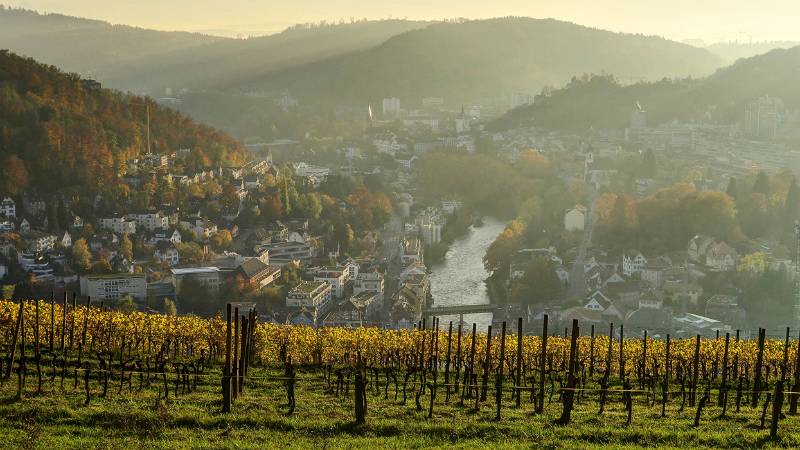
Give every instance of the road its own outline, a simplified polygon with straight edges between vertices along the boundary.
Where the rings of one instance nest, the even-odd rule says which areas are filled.
[[[579,246],[574,265],[570,274],[569,287],[566,298],[571,299],[584,296],[586,292],[585,277],[585,260],[588,249],[591,245],[593,231],[596,221],[596,201],[598,194],[595,189],[591,195],[590,204],[586,226],[583,234],[583,238]]]
[[[403,236],[403,223],[401,219],[397,214],[393,214],[389,222],[388,221],[380,235],[384,245],[381,251],[381,259],[386,262],[387,268],[384,280],[384,312],[383,317],[386,322],[389,322],[392,305],[392,300],[398,288],[398,279],[402,269],[400,253],[400,241]]]

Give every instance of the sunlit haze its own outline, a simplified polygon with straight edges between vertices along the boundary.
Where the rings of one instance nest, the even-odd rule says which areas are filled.
[[[543,1],[539,0],[504,0],[497,2],[470,0],[441,0],[433,2],[424,0],[377,0],[369,2],[353,0],[330,1],[326,0],[169,0],[25,0],[7,2],[11,5],[43,11],[105,20],[115,23],[166,30],[183,30],[230,36],[271,34],[296,23],[347,20],[354,18],[378,19],[383,18],[438,19],[457,17],[482,18],[514,15],[541,18],[550,17],[615,31],[661,35],[673,39],[701,39],[707,42],[731,41],[798,40],[800,35],[796,22],[800,9],[800,3],[793,0],[777,0],[762,2],[746,0],[676,0],[668,2],[657,0],[608,0],[603,2],[580,0]]]

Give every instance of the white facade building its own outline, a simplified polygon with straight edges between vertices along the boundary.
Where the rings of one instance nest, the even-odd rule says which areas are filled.
[[[383,114],[386,115],[393,115],[395,116],[399,114],[401,109],[400,104],[400,99],[393,97],[391,98],[384,98],[382,102]]]
[[[113,275],[89,275],[80,277],[80,282],[81,294],[92,298],[92,300],[117,300],[123,296],[129,295],[138,300],[144,300],[147,296],[147,284],[145,274],[115,274]]]

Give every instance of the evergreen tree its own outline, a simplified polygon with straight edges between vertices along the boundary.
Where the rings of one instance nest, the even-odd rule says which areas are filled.
[[[800,212],[800,189],[797,185],[796,179],[793,178],[787,193],[784,206],[784,212],[785,216],[788,221],[793,221],[797,219]]]
[[[727,187],[726,192],[730,197],[734,199],[734,200],[738,198],[739,193],[737,183],[737,181],[735,177],[731,177],[729,180],[728,186]]]
[[[768,177],[764,171],[759,172],[754,183],[753,188],[753,193],[759,193],[763,194],[767,197],[771,196],[771,191],[770,182]]]

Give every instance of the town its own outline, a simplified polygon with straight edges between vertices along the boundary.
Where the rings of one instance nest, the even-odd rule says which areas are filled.
[[[41,196],[33,191],[4,196],[0,205],[0,274],[7,298],[36,294],[43,298],[79,295],[97,304],[127,310],[214,315],[226,301],[257,305],[265,321],[316,326],[368,326],[408,328],[436,314],[467,322],[474,313],[491,313],[495,323],[523,316],[528,331],[539,330],[545,313],[561,327],[576,319],[599,330],[620,323],[631,334],[649,331],[651,336],[709,334],[739,331],[747,336],[754,325],[741,301],[745,293],[730,280],[742,274],[781,273],[779,281],[791,287],[796,277],[793,229],[785,239],[739,239],[735,246],[714,225],[693,235],[678,247],[641,250],[620,244],[632,230],[614,229],[617,210],[683,184],[694,192],[731,192],[731,185],[753,178],[765,193],[786,180],[786,170],[796,168],[797,154],[775,140],[781,134],[794,133],[797,114],[785,111],[779,98],[762,97],[747,106],[738,125],[718,126],[679,122],[649,127],[645,104],[632,104],[628,127],[577,133],[529,127],[493,130],[493,120],[501,114],[496,107],[448,105],[444,98],[424,98],[408,110],[393,96],[362,112],[363,130],[348,139],[328,137],[248,143],[251,159],[239,166],[198,166],[193,148],[162,155],[146,147],[138,157],[126,161],[120,184],[91,198],[62,193]],[[524,170],[572,193],[555,200],[542,193],[542,234],[511,247],[495,266],[486,255],[488,294],[481,304],[459,304],[457,289],[444,304],[432,295],[431,276],[444,261],[450,245],[481,224],[483,215],[509,217],[477,203],[466,190],[454,186],[438,192],[430,187],[431,168],[475,163],[453,159],[489,155],[504,165]],[[508,107],[515,111],[548,99],[545,90],[541,95],[513,94]],[[288,111],[299,106],[288,90],[275,101]],[[88,79],[86,88],[99,89],[98,83]],[[487,278],[484,272],[468,276]]]

